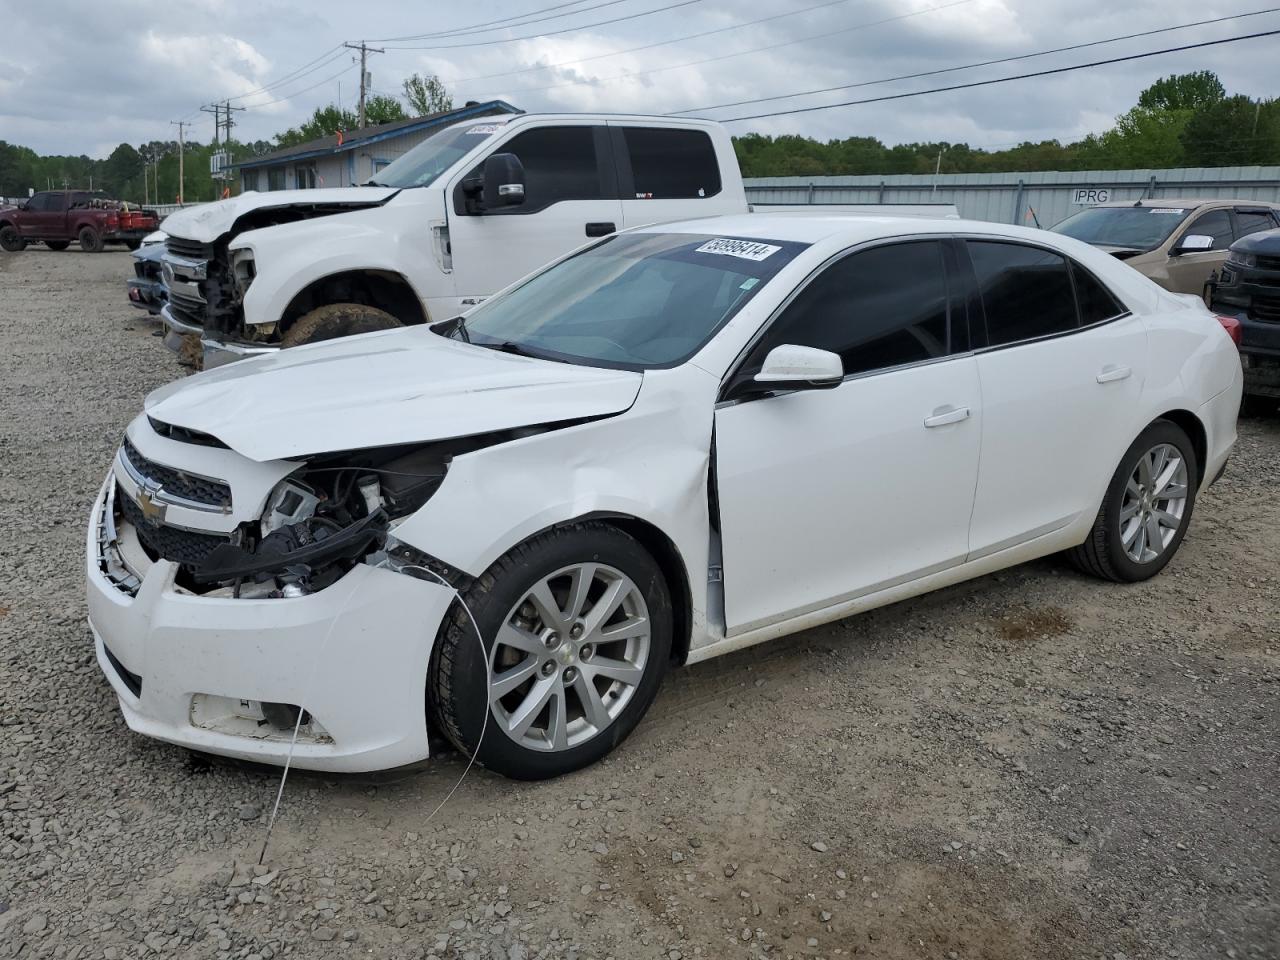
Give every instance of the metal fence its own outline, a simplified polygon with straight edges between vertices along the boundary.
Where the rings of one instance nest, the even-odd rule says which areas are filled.
[[[754,204],[954,203],[963,218],[1048,227],[1084,207],[1105,200],[1135,200],[1149,198],[1226,198],[1280,202],[1280,166],[1241,167],[970,174],[751,178],[746,180],[747,198]]]

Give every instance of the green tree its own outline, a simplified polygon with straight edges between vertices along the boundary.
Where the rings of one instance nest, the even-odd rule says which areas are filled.
[[[340,130],[347,135],[358,129],[359,119],[356,112],[331,104],[315,109],[311,117],[297,128],[291,128],[276,136],[276,148],[294,146],[307,141],[331,137],[335,138]],[[366,125],[376,125],[408,118],[400,101],[390,96],[377,95],[366,99]]]
[[[1151,110],[1192,111],[1225,98],[1225,88],[1215,73],[1207,70],[1160,78],[1140,94],[1137,106]]]
[[[415,72],[403,81],[403,90],[410,109],[414,115],[421,116],[448,111],[453,108],[453,101],[438,76],[432,75],[424,78]]]
[[[1151,168],[1176,167],[1181,164],[1183,152],[1181,137],[1192,115],[1192,110],[1136,106],[1117,119],[1116,126],[1101,136],[1103,152],[1109,155],[1107,166],[1133,168]]]
[[[144,164],[139,151],[129,144],[121,142],[103,163],[100,173],[101,188],[114,197],[125,199],[141,199],[144,193],[142,179]]]
[[[1181,136],[1186,165],[1203,166],[1270,164],[1280,162],[1280,100],[1254,100],[1246,96],[1231,96],[1203,106],[1190,117]]]

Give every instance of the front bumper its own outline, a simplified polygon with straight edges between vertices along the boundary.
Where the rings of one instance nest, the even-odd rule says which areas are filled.
[[[163,281],[130,277],[127,281],[127,293],[130,303],[137,308],[146,310],[152,314],[158,314],[166,301],[165,289]]]
[[[89,616],[98,663],[114,690],[128,726],[136,732],[194,750],[263,763],[284,764],[292,733],[265,723],[256,705],[263,702],[300,705],[314,721],[302,726],[291,762],[301,768],[338,772],[365,772],[403,766],[429,756],[424,698],[428,663],[437,630],[453,598],[452,589],[362,564],[327,589],[303,598],[256,599],[202,598],[175,585],[177,565],[161,559],[122,575],[118,552],[104,565],[115,530],[103,524],[105,502],[113,481],[109,477],[93,507],[87,540],[86,573]]]

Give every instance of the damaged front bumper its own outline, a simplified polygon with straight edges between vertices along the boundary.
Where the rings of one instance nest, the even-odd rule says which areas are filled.
[[[434,638],[455,594],[449,587],[360,563],[329,587],[308,596],[266,599],[199,597],[175,583],[178,565],[164,559],[151,561],[130,540],[128,529],[116,529],[110,505],[115,483],[110,477],[94,503],[86,546],[88,609],[98,662],[118,698],[127,725],[136,732],[195,750],[257,762],[284,764],[293,731],[267,719],[285,706],[305,711],[291,762],[301,768],[338,772],[368,772],[417,762],[429,756],[424,691]]]

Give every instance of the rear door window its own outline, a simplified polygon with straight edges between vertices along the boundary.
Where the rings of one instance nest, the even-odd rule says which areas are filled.
[[[989,346],[998,346],[1063,333],[1077,328],[1078,320],[1070,270],[1066,258],[1052,251],[1010,242],[969,240],[966,244],[977,281],[979,294],[984,308]]]
[[[1086,326],[1107,321],[1128,311],[1103,284],[1079,264],[1072,262],[1071,268],[1080,316],[1081,325]]]
[[[1242,210],[1236,210],[1236,217],[1237,228],[1236,233],[1237,238],[1246,236],[1263,231],[1273,229],[1277,226],[1277,221],[1270,212],[1252,210],[1248,211]]]
[[[633,188],[623,199],[687,199],[711,197],[719,193],[722,188],[718,161],[713,142],[704,130],[632,127],[619,127],[633,179]]]

